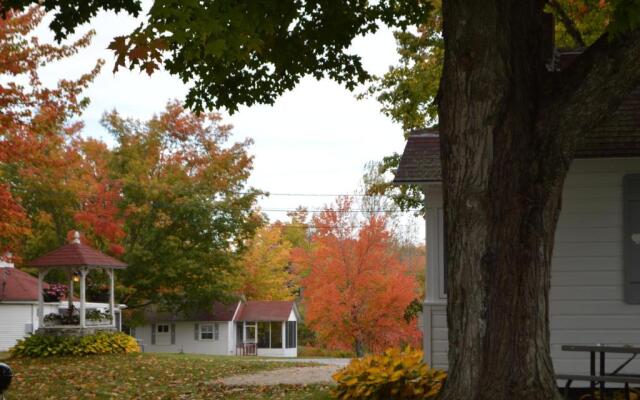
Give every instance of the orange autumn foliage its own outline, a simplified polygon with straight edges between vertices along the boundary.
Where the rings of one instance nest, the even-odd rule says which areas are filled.
[[[76,228],[85,231],[84,240],[116,255],[122,254],[121,242],[124,235],[122,220],[116,214],[117,186],[106,178],[107,149],[104,144],[94,140],[83,140],[80,135],[83,124],[76,119],[88,105],[88,100],[81,95],[99,72],[104,61],[98,60],[91,70],[75,79],[61,79],[55,86],[45,86],[40,78],[40,69],[50,63],[70,57],[89,44],[94,33],[90,31],[71,44],[57,45],[42,43],[32,34],[45,15],[41,9],[34,7],[23,13],[9,12],[6,18],[0,19],[0,81],[0,225],[0,252],[11,251],[18,262],[23,258],[30,258],[52,249],[67,241],[66,237]]]
[[[328,208],[313,219],[313,225],[318,229],[312,238],[311,250],[295,249],[294,258],[302,276],[303,294],[306,313],[306,321],[324,344],[335,348],[363,350],[378,352],[388,347],[409,344],[413,346],[419,345],[420,336],[415,319],[408,323],[402,318],[406,308],[418,294],[417,282],[396,252],[390,232],[386,228],[386,218],[382,216],[372,216],[363,224],[351,220],[351,200],[344,198],[339,200],[335,208]]]

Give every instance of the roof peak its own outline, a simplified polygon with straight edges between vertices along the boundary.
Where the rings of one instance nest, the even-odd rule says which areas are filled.
[[[424,137],[439,137],[439,131],[437,126],[433,127],[431,127],[411,130],[409,133],[409,138]]]

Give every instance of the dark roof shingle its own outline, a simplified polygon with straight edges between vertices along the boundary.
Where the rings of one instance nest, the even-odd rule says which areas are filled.
[[[28,265],[36,267],[76,266],[90,266],[103,267],[126,268],[127,264],[114,258],[104,254],[86,245],[79,243],[70,243],[48,253],[34,260],[28,262]]]
[[[215,302],[209,310],[201,310],[191,313],[181,313],[175,314],[168,312],[159,312],[152,310],[148,310],[145,314],[146,321],[247,321],[287,321],[294,307],[294,301],[249,301],[236,303],[226,304],[219,302]]]
[[[10,267],[12,268],[0,268],[0,301],[38,301],[38,289],[37,291],[38,282],[37,278],[27,273],[16,268]],[[43,282],[43,288],[47,288],[48,284]]]
[[[214,321],[218,322],[227,321],[232,321],[238,307],[238,302],[228,303],[218,302],[214,302],[210,308],[197,310],[194,312],[190,312],[174,313],[162,311],[157,311],[153,308],[149,309],[145,312],[145,319],[149,321]]]

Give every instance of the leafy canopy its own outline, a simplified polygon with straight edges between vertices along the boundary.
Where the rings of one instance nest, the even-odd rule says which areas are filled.
[[[432,25],[434,14],[429,12],[440,7],[440,0],[426,1],[379,0],[375,2],[348,0],[337,4],[322,0],[255,0],[235,2],[211,1],[155,0],[148,12],[146,22],[127,36],[115,38],[110,47],[116,53],[116,70],[120,65],[140,69],[151,73],[163,64],[168,71],[191,84],[186,103],[195,110],[225,107],[233,112],[241,105],[260,103],[272,104],[277,96],[294,87],[303,76],[328,77],[344,84],[351,89],[369,78],[358,56],[347,53],[353,38],[376,31],[381,24],[403,28],[412,25]],[[0,11],[5,12],[11,8],[24,9],[31,4],[42,4],[46,10],[55,12],[50,26],[59,40],[69,35],[80,25],[87,22],[101,10],[124,11],[137,17],[142,9],[140,0],[4,0],[0,5]],[[614,34],[638,27],[640,23],[640,3],[634,0],[549,0],[549,4],[560,3],[569,14],[584,16],[586,10],[598,9],[604,11],[598,16],[592,15],[578,23],[591,27],[604,26]],[[593,37],[598,36],[598,29],[593,29]]]
[[[304,1],[300,0],[257,0],[234,2],[218,1],[155,0],[149,11],[146,22],[128,36],[115,38],[110,47],[116,52],[116,69],[121,66],[137,67],[151,73],[163,63],[166,70],[191,84],[186,103],[195,110],[226,107],[233,112],[241,104],[273,103],[276,97],[295,86],[304,75],[312,75],[317,78],[328,77],[344,84],[351,89],[369,77],[357,55],[349,54],[348,49],[355,37],[376,31],[382,23],[403,28],[421,21],[429,7],[429,2],[388,0],[373,2],[358,0],[341,1],[339,6],[332,2],[321,0]],[[44,0],[45,10],[56,10],[51,27],[59,38],[65,37],[79,25],[89,21],[99,9],[124,10],[136,16],[140,11],[140,1],[112,0],[101,1],[73,0],[66,1]],[[23,8],[34,1],[24,0],[3,1],[6,8]]]
[[[239,262],[239,269],[237,289],[247,300],[289,300],[293,298],[294,292],[293,282],[295,277],[290,273],[289,265],[292,245],[284,236],[282,224],[273,224],[260,228],[254,237],[250,239],[246,249]]]
[[[216,113],[196,115],[187,111],[177,102],[168,103],[165,111],[144,122],[123,118],[116,112],[105,114],[103,124],[114,136],[117,143],[111,154],[110,174],[121,186],[121,198],[119,205],[124,221],[126,236],[123,242],[125,261],[130,265],[121,275],[121,280],[129,289],[125,298],[131,307],[152,303],[174,309],[187,309],[222,299],[230,294],[232,287],[231,277],[237,252],[262,222],[262,217],[253,211],[258,191],[245,187],[252,167],[252,159],[247,152],[250,141],[227,144],[230,133],[230,126],[222,124],[220,115]]]
[[[83,35],[74,43],[57,46],[41,43],[35,38],[31,38],[33,31],[42,19],[43,11],[32,9],[24,13],[9,13],[0,23],[0,252],[11,251],[18,262],[37,256],[64,243],[68,232],[73,229],[79,212],[86,212],[90,203],[82,201],[78,195],[94,183],[85,175],[82,167],[84,150],[91,144],[80,137],[81,123],[75,120],[89,103],[82,93],[98,73],[103,62],[99,59],[94,67],[75,79],[60,80],[56,85],[46,86],[40,79],[39,70],[48,64],[68,57],[90,43],[93,31]]]
[[[39,68],[50,62],[70,56],[89,43],[92,33],[82,36],[75,44],[56,46],[39,43],[32,33],[44,14],[35,8],[21,14],[12,13],[0,22],[0,105],[0,203],[0,251],[11,251],[17,262],[34,258],[67,242],[72,231],[81,230],[83,241],[127,262],[130,267],[118,275],[118,298],[134,308],[153,301],[176,309],[228,296],[232,288],[230,276],[238,253],[263,220],[253,209],[258,192],[245,186],[252,169],[252,158],[248,153],[249,141],[229,144],[230,126],[223,124],[219,113],[195,115],[173,101],[162,112],[145,122],[123,118],[115,111],[104,115],[103,124],[113,134],[116,143],[112,149],[99,140],[81,138],[80,131],[83,125],[76,119],[89,102],[81,94],[98,72],[102,62],[76,79],[64,79],[53,87],[45,86],[39,79]],[[99,291],[103,275],[91,272],[88,292]],[[50,280],[67,278],[50,274]]]

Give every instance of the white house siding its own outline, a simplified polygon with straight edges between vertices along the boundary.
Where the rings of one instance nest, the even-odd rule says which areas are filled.
[[[6,351],[15,345],[18,340],[23,338],[34,332],[38,329],[37,306],[36,304],[26,302],[22,303],[18,302],[12,303],[8,303],[0,302],[0,351]],[[53,305],[46,304],[44,309],[45,315],[52,312],[56,312],[57,308],[57,303]]]
[[[143,342],[145,352],[180,353],[178,352],[217,355],[223,355],[236,354],[230,350],[229,339],[229,322],[175,322],[175,344],[171,344],[171,332],[165,337],[156,333],[156,345],[152,344],[152,340],[151,333],[152,325],[148,325],[140,326],[135,328],[134,336]],[[195,323],[200,325],[218,324],[219,330],[218,340],[195,340]],[[156,324],[164,324],[164,322],[157,322]],[[171,321],[165,323],[171,326]]]
[[[594,160],[574,160],[567,178],[563,192],[563,206],[558,223],[552,269],[550,301],[551,347],[555,370],[559,373],[588,373],[588,354],[561,351],[562,344],[625,344],[640,345],[640,305],[630,305],[623,302],[622,223],[622,177],[628,173],[640,173],[640,159],[598,159]],[[438,296],[432,296],[431,302],[425,300],[425,349],[428,353],[425,359],[435,367],[446,368],[448,351],[445,305],[433,299]],[[625,355],[607,355],[607,366],[609,370],[620,364]],[[640,360],[631,363],[624,369],[630,373],[640,373]],[[441,263],[437,263],[428,278],[439,280],[442,269]],[[427,251],[432,249],[428,235]]]
[[[640,305],[627,305],[623,299],[623,210],[622,181],[624,174],[640,172],[640,159],[602,159],[598,160],[577,160],[573,162],[563,190],[563,207],[558,224],[552,270],[550,305],[552,355],[556,371],[563,373],[588,373],[588,355],[583,353],[572,353],[560,351],[563,344],[631,344],[640,345]],[[607,355],[609,370],[618,366],[625,355]],[[640,374],[640,359],[630,364],[624,371]]]

